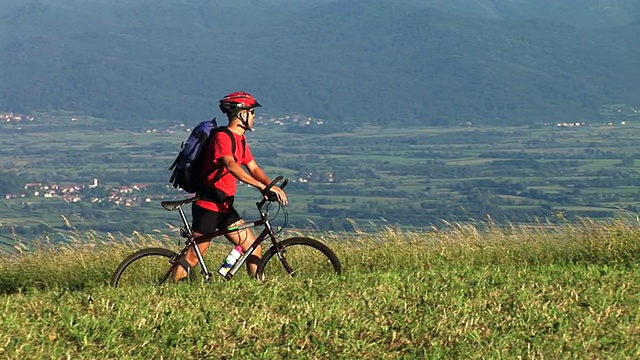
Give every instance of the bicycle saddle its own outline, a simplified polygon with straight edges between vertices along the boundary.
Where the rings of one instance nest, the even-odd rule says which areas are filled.
[[[163,208],[169,211],[172,211],[184,205],[195,201],[198,200],[198,197],[193,197],[193,198],[171,201],[162,201],[161,204]]]

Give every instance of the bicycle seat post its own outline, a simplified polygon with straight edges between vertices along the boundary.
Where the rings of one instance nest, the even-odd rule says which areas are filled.
[[[184,225],[184,227],[186,231],[187,236],[189,237],[192,235],[192,231],[188,221],[186,217],[183,209],[181,205],[178,209],[179,213]]]

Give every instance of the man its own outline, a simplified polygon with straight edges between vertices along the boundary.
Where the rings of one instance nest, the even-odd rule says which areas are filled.
[[[234,197],[237,191],[238,180],[262,190],[271,182],[269,178],[255,160],[246,141],[245,132],[253,130],[256,108],[261,106],[251,94],[244,92],[234,92],[221,99],[219,106],[222,112],[228,116],[228,131],[217,131],[212,134],[213,140],[206,149],[205,162],[203,166],[203,176],[207,176],[202,190],[198,192],[199,200],[194,203],[192,209],[193,222],[192,227],[195,236],[214,232],[214,231],[245,223],[234,207]],[[227,235],[227,239],[235,245],[240,245],[245,252],[256,238],[251,229],[244,229]],[[247,270],[251,276],[255,276],[263,250],[259,246],[247,260]],[[191,247],[186,254],[186,259],[192,267],[199,263],[195,250]],[[285,192],[275,185],[271,190],[275,193],[281,203],[287,204],[288,200]],[[176,282],[187,276],[186,271],[180,266],[175,275]],[[198,244],[200,251],[204,254],[210,245],[210,241]]]

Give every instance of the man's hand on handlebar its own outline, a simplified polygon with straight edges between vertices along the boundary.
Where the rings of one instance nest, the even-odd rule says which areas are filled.
[[[284,205],[288,204],[288,199],[286,194],[283,189],[289,181],[285,178],[280,187],[274,185],[283,179],[283,176],[278,176],[268,184],[265,188],[260,191],[264,197],[263,204],[265,200],[266,201],[277,201]]]
[[[286,193],[280,188],[276,186],[272,186],[270,189],[266,194],[263,190],[262,193],[265,199],[269,201],[277,201],[285,205],[288,203],[288,199]]]
[[[278,202],[279,202],[284,205],[287,205],[288,201],[287,195],[286,194],[281,188],[277,186],[273,186],[270,191],[276,194]]]

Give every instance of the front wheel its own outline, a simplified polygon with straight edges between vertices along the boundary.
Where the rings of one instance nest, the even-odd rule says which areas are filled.
[[[281,276],[289,276],[307,278],[314,278],[342,273],[342,266],[338,258],[332,250],[324,244],[314,239],[303,237],[293,237],[285,240],[279,243],[280,252],[276,245],[272,246],[263,256],[257,270],[257,278],[262,280],[275,278]]]
[[[173,281],[172,274],[180,266],[187,270],[189,280],[195,280],[195,274],[187,262],[176,253],[170,250],[162,248],[146,248],[133,253],[121,262],[112,276],[111,286],[118,287],[148,285],[159,285],[164,283]]]

